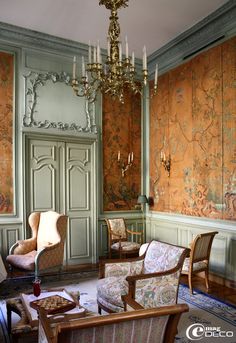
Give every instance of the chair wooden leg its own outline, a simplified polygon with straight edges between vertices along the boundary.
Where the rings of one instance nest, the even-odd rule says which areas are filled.
[[[101,310],[102,310],[100,306],[98,304],[98,312],[101,316]]]
[[[190,272],[188,275],[188,279],[189,285],[190,293],[193,294],[192,281],[192,275]]]
[[[209,273],[208,269],[206,270],[205,271],[205,280],[207,291],[209,288]]]

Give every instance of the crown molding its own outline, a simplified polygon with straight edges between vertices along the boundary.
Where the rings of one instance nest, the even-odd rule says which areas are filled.
[[[158,62],[159,70],[159,75],[186,61],[190,55],[192,56],[214,45],[219,44],[219,42],[228,39],[236,34],[236,0],[230,0],[225,4],[192,27],[178,36],[174,39],[156,51],[148,57],[148,66],[151,78],[153,78],[156,64]]]
[[[82,55],[86,56],[88,53],[88,45],[83,43],[78,42],[47,34],[6,23],[0,21],[0,42],[13,46],[12,45],[22,48],[34,48],[49,51],[53,53],[57,52],[57,53],[69,55]],[[142,60],[137,58],[136,59],[136,63],[138,71],[140,71],[142,67]],[[106,54],[106,49],[101,49],[102,56],[105,58]]]

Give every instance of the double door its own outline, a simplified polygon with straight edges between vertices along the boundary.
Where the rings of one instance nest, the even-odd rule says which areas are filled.
[[[53,210],[61,213],[65,213],[68,217],[68,224],[65,248],[65,264],[77,264],[92,263],[96,262],[96,225],[95,206],[94,161],[94,142],[85,143],[67,142],[56,140],[35,139],[31,137],[26,140],[27,161],[26,168],[26,201],[27,215],[34,211],[44,211]]]

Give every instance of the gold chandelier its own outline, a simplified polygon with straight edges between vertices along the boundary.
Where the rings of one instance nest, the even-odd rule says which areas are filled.
[[[76,70],[77,68],[76,57],[74,57],[73,66],[72,88],[77,96],[85,96],[91,102],[95,101],[98,90],[105,94],[109,94],[114,98],[118,98],[123,104],[125,90],[128,89],[135,93],[142,93],[142,88],[146,86],[148,77],[146,47],[143,48],[143,60],[142,77],[137,82],[134,51],[130,58],[129,51],[127,36],[125,40],[125,58],[123,58],[122,51],[122,44],[119,39],[120,33],[120,26],[118,20],[117,10],[122,7],[127,7],[128,0],[100,0],[98,5],[105,5],[105,7],[111,11],[110,22],[108,31],[107,48],[107,57],[104,65],[102,62],[101,52],[99,43],[92,48],[89,42],[88,55],[88,62],[86,66],[84,58],[83,56],[81,66],[82,76],[79,78],[76,77]],[[154,94],[157,90],[157,76],[158,70],[156,65],[154,88]]]

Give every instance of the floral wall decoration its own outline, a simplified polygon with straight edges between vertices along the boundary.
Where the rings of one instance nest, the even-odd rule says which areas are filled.
[[[13,213],[13,144],[13,89],[14,75],[13,77],[14,69],[14,59],[13,55],[4,52],[0,52],[0,124],[0,171],[0,215],[8,214]]]
[[[105,95],[103,98],[103,136],[102,140],[103,144],[103,211],[119,211],[134,210],[137,203],[137,199],[141,189],[141,100],[140,95],[134,95],[127,91],[124,104],[120,103],[118,100],[114,100],[109,96]],[[127,171],[123,178],[121,170],[121,164],[118,163],[118,155],[120,151],[120,162],[124,161],[126,165],[128,161],[128,154],[133,152],[133,164]]]
[[[157,97],[151,100],[150,111],[150,195],[154,200],[152,210],[218,219],[236,220],[236,37],[229,40],[198,55],[191,60],[159,77],[159,92]],[[171,169],[169,177],[160,160],[161,152],[171,159]]]

